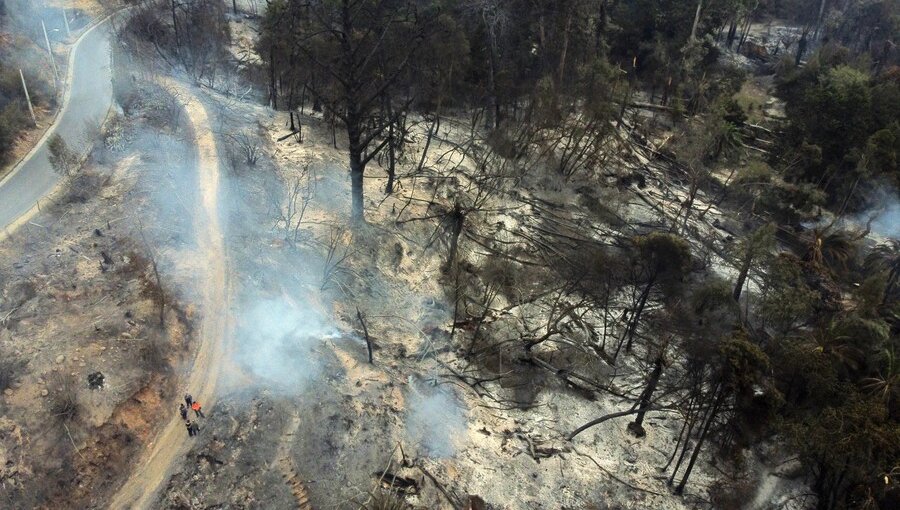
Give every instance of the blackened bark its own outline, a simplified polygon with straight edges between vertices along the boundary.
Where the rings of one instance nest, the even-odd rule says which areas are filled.
[[[273,109],[277,109],[277,99],[276,76],[274,56],[274,44],[271,44],[269,50],[269,60],[270,82],[270,96],[271,104]]]
[[[729,29],[726,40],[726,47],[731,49],[736,37],[737,33],[737,17],[733,17],[730,23]]]
[[[733,292],[733,298],[735,301],[739,301],[742,291],[746,281],[753,258],[750,253],[745,255]]]
[[[451,227],[450,249],[449,250],[448,258],[444,267],[444,272],[450,272],[456,260],[458,249],[458,241],[464,226],[465,219],[465,215],[459,203],[456,203],[453,210],[450,215]]]
[[[175,0],[171,0],[170,4],[171,6],[171,13],[174,35],[176,46],[176,54],[180,46],[180,41],[176,13],[176,7]]]
[[[364,168],[362,161],[361,151],[358,147],[354,147],[351,141],[350,158],[351,186],[352,200],[351,219],[355,222],[361,222],[365,219],[363,213],[364,207],[363,200],[364,192],[363,188]]]
[[[650,293],[655,282],[656,277],[654,275],[648,282],[641,295],[636,309],[629,326],[626,331],[627,337],[626,352],[631,352],[633,344],[633,340],[637,329],[642,312],[646,305]]]
[[[684,489],[707,436],[710,428],[717,415],[725,396],[725,391],[724,386],[719,385],[715,401],[695,446],[684,475],[674,492],[679,495],[683,494]]]
[[[660,353],[656,360],[647,385],[640,398],[639,411],[634,421],[627,426],[628,430],[638,437],[644,437],[646,434],[642,425],[645,415],[650,406],[651,399],[661,377],[663,365],[663,353]]]

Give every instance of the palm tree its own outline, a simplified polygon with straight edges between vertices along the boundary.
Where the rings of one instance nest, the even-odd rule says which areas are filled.
[[[900,241],[896,240],[892,240],[876,247],[867,257],[865,263],[866,268],[870,273],[887,272],[886,285],[882,305],[886,304],[889,299],[897,288],[898,282],[900,282]]]
[[[846,274],[857,250],[857,242],[859,238],[846,231],[840,231],[829,232],[828,228],[821,229],[817,228],[805,240],[807,245],[804,259],[816,266],[826,269],[833,275]]]
[[[887,408],[892,409],[891,405],[900,392],[900,359],[899,361],[892,347],[884,351],[885,361],[885,367],[884,371],[880,371],[876,377],[872,377],[866,378],[861,381],[863,389],[883,399]]]

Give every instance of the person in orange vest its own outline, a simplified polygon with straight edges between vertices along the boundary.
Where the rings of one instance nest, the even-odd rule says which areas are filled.
[[[194,401],[191,405],[191,407],[194,411],[197,417],[205,417],[202,411],[202,409],[200,403],[196,401]]]

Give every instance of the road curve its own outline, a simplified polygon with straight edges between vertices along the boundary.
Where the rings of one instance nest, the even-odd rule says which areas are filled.
[[[52,134],[59,133],[71,147],[81,153],[86,152],[93,140],[87,139],[84,134],[94,132],[102,125],[113,101],[110,41],[110,26],[107,18],[87,30],[77,41],[71,51],[69,62],[68,89],[56,120],[32,150],[0,183],[0,229],[5,229],[31,210],[43,196],[53,191],[60,179],[49,163],[47,142]]]
[[[200,200],[196,202],[195,229],[197,236],[197,253],[191,258],[202,263],[201,319],[198,338],[199,347],[181,389],[168,404],[169,416],[159,433],[135,462],[131,474],[113,497],[108,508],[115,510],[133,510],[155,508],[160,491],[164,489],[173,471],[180,466],[191,445],[183,422],[176,412],[181,393],[190,392],[209,412],[215,412],[214,406],[219,376],[230,341],[228,312],[230,291],[229,272],[222,227],[219,220],[220,164],[216,139],[210,128],[212,124],[206,108],[193,89],[170,78],[160,79],[182,103],[193,129],[194,144],[197,149],[197,165]]]

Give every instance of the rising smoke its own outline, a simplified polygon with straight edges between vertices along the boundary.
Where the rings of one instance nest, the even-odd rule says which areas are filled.
[[[435,388],[419,388],[411,381],[411,389],[407,404],[407,432],[412,442],[421,447],[430,457],[443,458],[452,457],[455,453],[462,435],[466,428],[466,423],[463,411],[453,396],[442,390]]]
[[[313,350],[326,340],[339,337],[339,332],[310,306],[298,306],[284,298],[258,301],[244,314],[237,332],[237,362],[252,374],[255,379],[269,388],[284,392],[297,393],[305,391],[311,382],[319,378],[323,370],[321,361]]]
[[[882,202],[882,205],[872,225],[873,231],[882,236],[894,239],[900,239],[900,201],[896,192],[892,194],[887,194]]]

